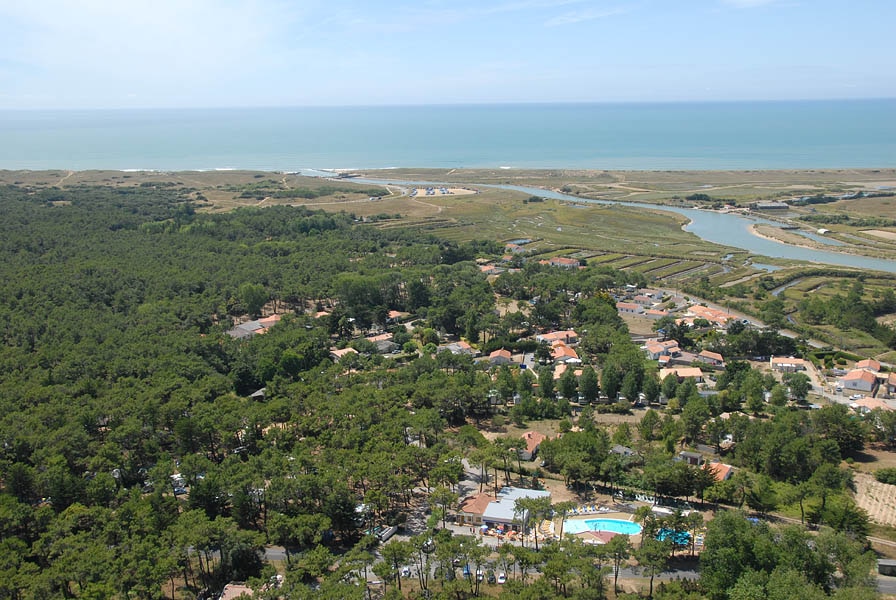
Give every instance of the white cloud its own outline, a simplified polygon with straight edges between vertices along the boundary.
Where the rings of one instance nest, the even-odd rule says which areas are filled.
[[[738,8],[754,8],[778,3],[779,0],[721,0],[724,4]]]
[[[606,18],[626,13],[630,9],[617,8],[604,10],[594,9],[588,9],[576,11],[571,11],[555,17],[545,22],[545,26],[551,27],[574,24],[582,22]]]
[[[278,54],[272,51],[284,28],[302,15],[301,11],[282,1],[234,0],[129,0],[125,1],[99,0],[23,2],[0,0],[0,40],[0,51],[16,65],[1,83],[22,97],[31,94],[56,96],[60,100],[92,96],[109,98],[109,103],[133,104],[151,96],[181,98],[202,89],[218,91],[253,69],[277,60]],[[8,28],[15,41],[5,35]]]
[[[593,0],[513,0],[499,3],[479,2],[468,3],[458,2],[443,3],[439,2],[429,4],[421,3],[360,16],[355,12],[343,11],[340,21],[344,24],[392,32],[406,32],[415,31],[422,27],[431,27],[435,25],[441,27],[479,20],[492,16],[548,10],[568,6],[586,4]]]

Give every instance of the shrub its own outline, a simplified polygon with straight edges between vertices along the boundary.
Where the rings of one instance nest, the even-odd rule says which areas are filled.
[[[887,484],[896,485],[896,468],[882,468],[874,472],[874,476],[879,482]]]

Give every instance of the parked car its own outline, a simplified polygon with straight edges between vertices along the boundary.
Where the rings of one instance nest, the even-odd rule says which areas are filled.
[[[483,581],[484,575],[482,570],[477,568],[476,573],[476,581],[480,582]]]
[[[497,576],[497,582],[498,584],[502,584],[506,583],[506,575],[504,572],[500,572]]]
[[[496,582],[496,577],[494,572],[493,571],[489,571],[487,575],[487,582],[490,584],[495,584]]]
[[[401,576],[405,578],[410,578],[411,576],[411,568],[406,566],[401,569]]]

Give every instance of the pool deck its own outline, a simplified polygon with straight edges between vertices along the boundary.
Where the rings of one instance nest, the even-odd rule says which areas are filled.
[[[612,519],[624,521],[634,522],[634,514],[618,511],[610,510],[602,512],[588,512],[577,514],[570,514],[561,520],[570,521],[584,521],[596,519]],[[560,529],[560,523],[561,519],[558,517],[552,521],[552,531],[548,532],[541,528],[542,533],[557,540]],[[640,540],[640,533],[631,536],[633,540]]]

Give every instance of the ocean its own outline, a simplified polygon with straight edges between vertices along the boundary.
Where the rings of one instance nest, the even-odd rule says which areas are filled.
[[[52,169],[187,170],[241,169],[295,171],[303,169],[363,169],[401,167],[440,168],[556,168],[626,170],[715,170],[872,168],[896,166],[896,99],[881,100],[669,103],[461,105],[429,106],[51,111],[0,111],[0,169]]]

